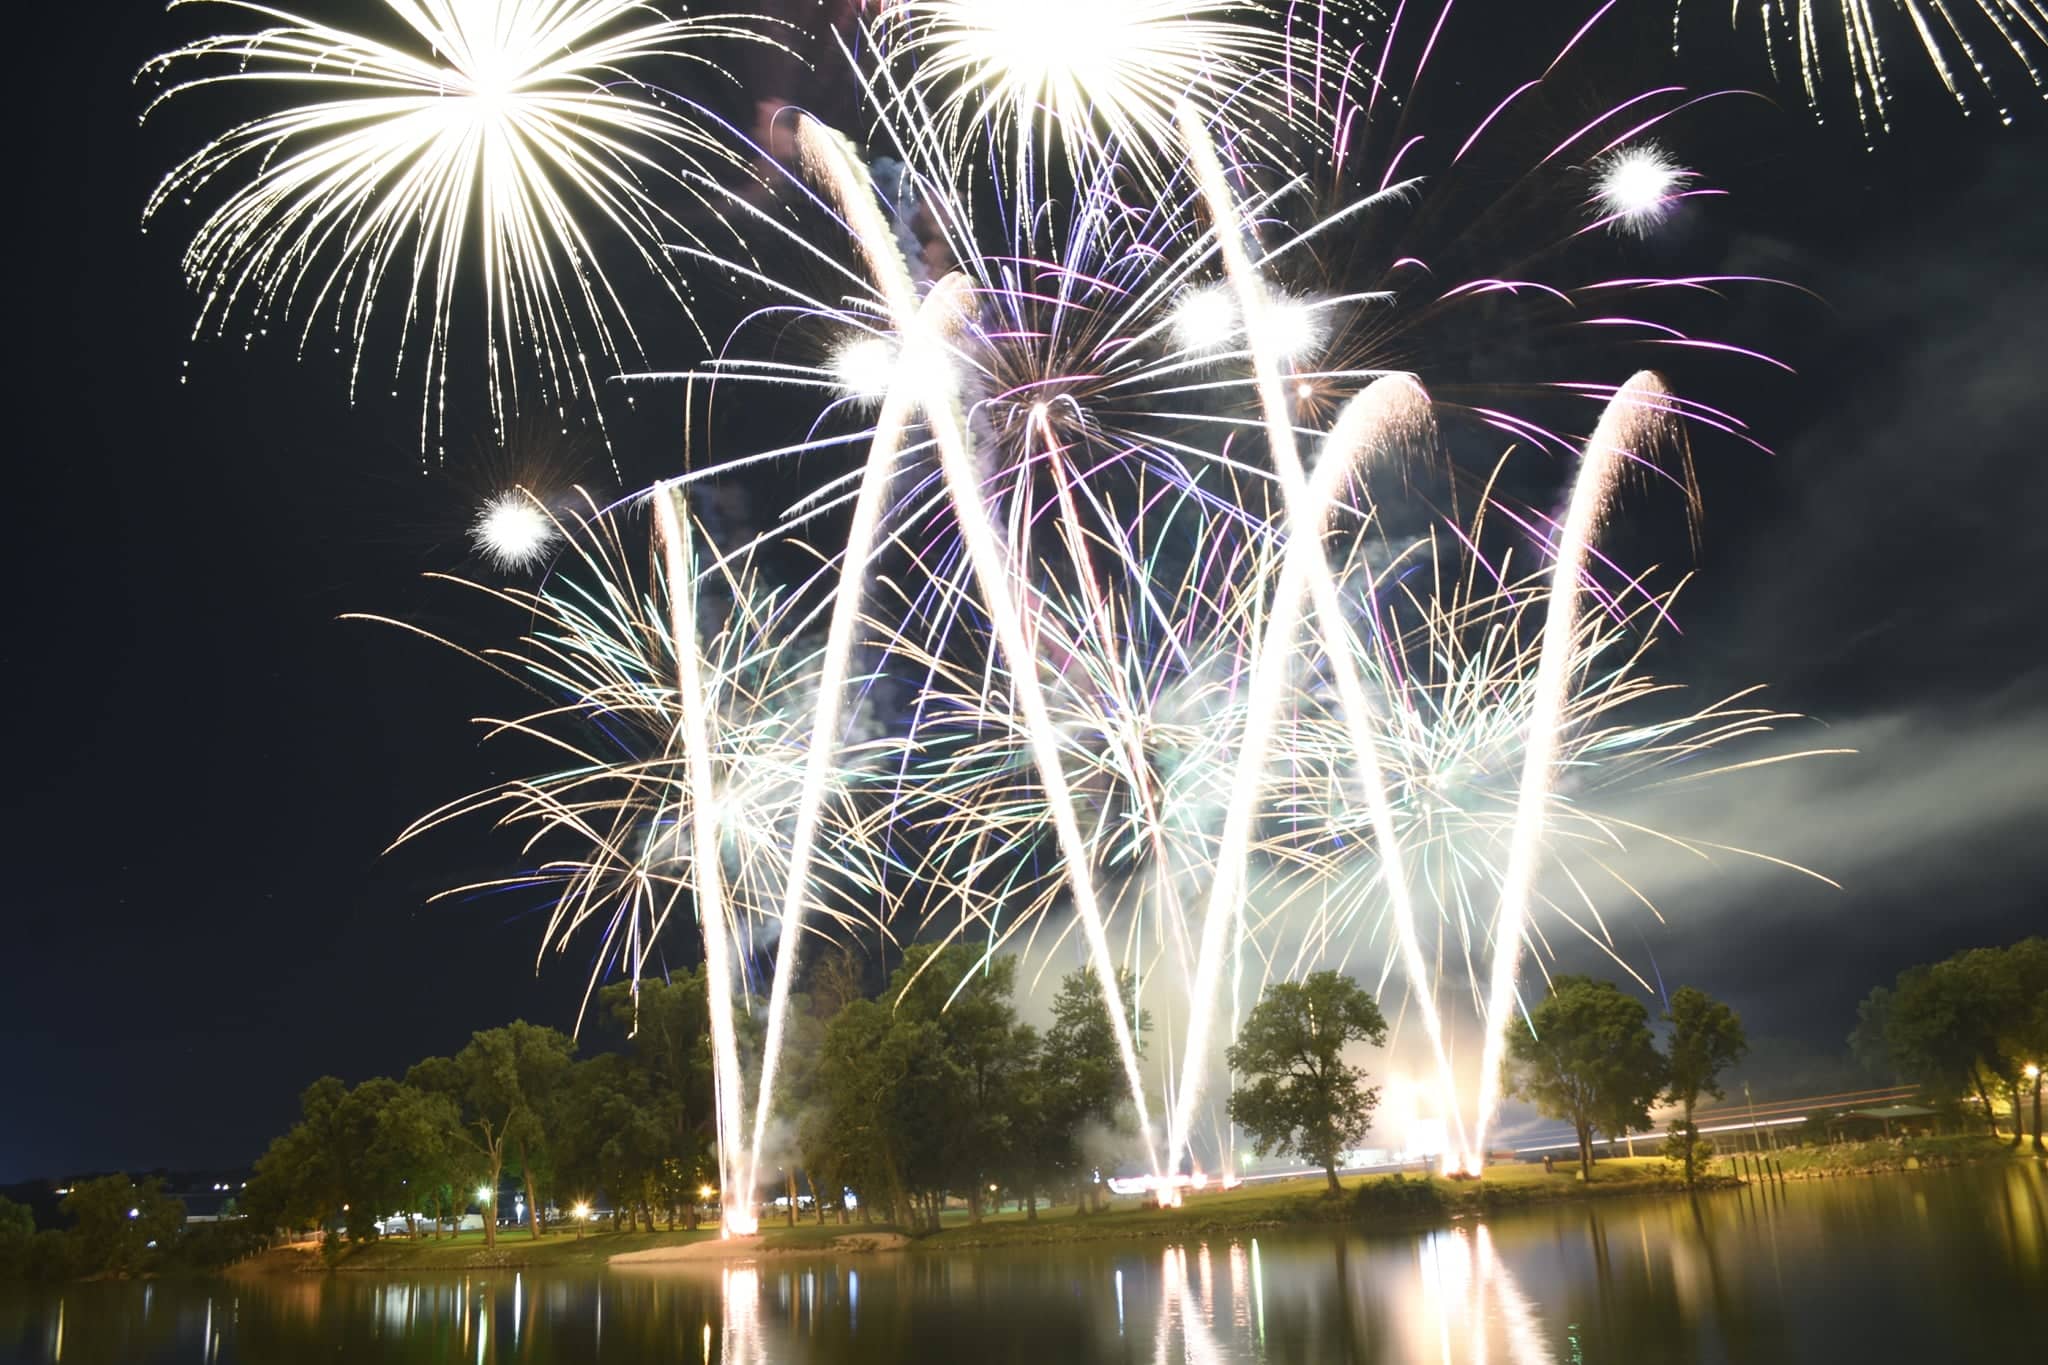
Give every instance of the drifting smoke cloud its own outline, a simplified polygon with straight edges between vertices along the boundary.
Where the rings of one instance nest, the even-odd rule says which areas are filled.
[[[2040,448],[2048,411],[2039,358],[2048,348],[2048,279],[2039,272],[2038,226],[2048,202],[2034,159],[2017,147],[1931,221],[1903,228],[1845,266],[1783,261],[1784,247],[1771,246],[1771,269],[1819,280],[1840,321],[1829,364],[1800,389],[1800,410],[1826,414],[1772,461],[1764,496],[1707,492],[1707,564],[1679,614],[1689,634],[1676,648],[1697,685],[1714,692],[1766,678],[1769,704],[1814,715],[1820,724],[1786,726],[1750,753],[1839,746],[1855,753],[1595,799],[1602,809],[1650,825],[1799,862],[1841,883],[1839,891],[1758,861],[1718,853],[1711,861],[1642,840],[1614,861],[1669,917],[1663,928],[1615,895],[1601,901],[1621,954],[1654,981],[1694,981],[1753,1009],[1752,1025],[1834,1055],[1852,1022],[1855,999],[1909,964],[2037,930],[2048,866],[2048,694],[2048,608],[2039,590],[2048,556],[2048,465]],[[1620,973],[1583,942],[1558,945],[1566,968]],[[1561,899],[1575,894],[1551,875],[1543,889]]]

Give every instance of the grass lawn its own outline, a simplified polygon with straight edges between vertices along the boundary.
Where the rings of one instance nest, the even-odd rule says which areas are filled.
[[[1221,1231],[1289,1223],[1342,1221],[1407,1225],[1435,1222],[1451,1215],[1584,1195],[1575,1164],[1546,1173],[1540,1164],[1516,1163],[1490,1167],[1483,1182],[1382,1174],[1343,1177],[1343,1196],[1332,1199],[1322,1176],[1245,1184],[1233,1189],[1190,1192],[1181,1208],[1147,1209],[1136,1199],[1116,1199],[1104,1213],[1080,1215],[1070,1204],[1050,1211],[1042,1207],[1036,1223],[1009,1207],[974,1226],[961,1211],[948,1211],[939,1234],[919,1241],[919,1247],[980,1246]],[[1592,1184],[1603,1195],[1673,1188],[1669,1166],[1659,1158],[1610,1159],[1595,1164]]]
[[[976,1226],[962,1209],[946,1212],[939,1233],[916,1244],[931,1249],[1155,1236],[1323,1221],[1427,1223],[1456,1213],[1577,1195],[1583,1191],[1572,1166],[1547,1175],[1540,1165],[1516,1164],[1493,1167],[1482,1183],[1376,1175],[1345,1177],[1343,1198],[1332,1199],[1321,1176],[1245,1184],[1234,1189],[1191,1192],[1179,1209],[1148,1208],[1137,1198],[1114,1198],[1105,1212],[1081,1215],[1070,1205],[1042,1206],[1035,1222],[1014,1206],[988,1215]],[[347,1251],[337,1266],[349,1271],[454,1270],[507,1266],[538,1267],[600,1266],[619,1253],[704,1242],[718,1236],[714,1227],[691,1232],[554,1231],[536,1241],[524,1230],[500,1230],[494,1249],[487,1248],[481,1230],[447,1238],[389,1238]],[[889,1230],[887,1224],[818,1224],[813,1216],[790,1227],[771,1212],[761,1226],[765,1250],[825,1249],[839,1237]],[[1668,1183],[1667,1168],[1655,1160],[1606,1160],[1595,1167],[1594,1184],[1607,1192],[1660,1188]],[[278,1263],[310,1261],[305,1252],[278,1253]]]
[[[388,1238],[349,1250],[338,1264],[344,1270],[431,1269],[455,1270],[496,1266],[564,1267],[579,1265],[601,1266],[614,1254],[660,1247],[684,1245],[717,1237],[715,1226],[694,1231],[644,1232],[587,1231],[579,1238],[573,1231],[553,1230],[536,1242],[526,1230],[500,1230],[494,1250],[486,1247],[483,1231],[465,1232],[451,1238]]]
[[[1576,1163],[1559,1162],[1551,1173],[1535,1162],[1494,1165],[1479,1182],[1383,1173],[1344,1177],[1342,1196],[1331,1197],[1321,1176],[1244,1184],[1234,1189],[1191,1192],[1179,1209],[1147,1208],[1135,1197],[1113,1199],[1105,1212],[1081,1215],[1072,1205],[1042,1206],[1035,1221],[1011,1206],[971,1224],[964,1210],[948,1210],[937,1234],[916,1240],[920,1250],[1167,1236],[1318,1222],[1404,1228],[1558,1199],[1671,1191],[1681,1187],[1668,1161],[1649,1157],[1603,1159],[1594,1166],[1590,1187],[1580,1181]],[[446,1239],[389,1239],[348,1251],[338,1265],[345,1270],[457,1270],[497,1266],[563,1267],[604,1265],[615,1254],[715,1240],[715,1227],[691,1232],[556,1231],[535,1242],[526,1231],[500,1231],[495,1250],[486,1249],[481,1231]],[[1984,1137],[1966,1137],[1782,1151],[1773,1157],[1791,1175],[1899,1169],[1908,1157],[1936,1165],[2008,1155],[2011,1149]],[[835,1239],[890,1230],[887,1224],[816,1222],[814,1215],[791,1228],[771,1211],[761,1225],[764,1250],[828,1250]],[[1714,1178],[1736,1174],[1725,1157],[1713,1161]]]
[[[1788,1177],[1858,1174],[2010,1157],[2015,1153],[2008,1140],[1979,1135],[1912,1137],[1763,1152],[1764,1161],[1781,1168]],[[1718,1156],[1712,1161],[1715,1172],[1743,1175],[1748,1158],[1732,1165],[1730,1158]],[[2031,1157],[2030,1149],[2023,1143],[2018,1155]]]

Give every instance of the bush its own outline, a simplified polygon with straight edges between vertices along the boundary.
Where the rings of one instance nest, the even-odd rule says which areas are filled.
[[[1432,1219],[1442,1216],[1446,1208],[1444,1195],[1434,1182],[1426,1178],[1412,1178],[1397,1174],[1383,1179],[1370,1180],[1356,1188],[1352,1196],[1352,1215],[1362,1218],[1410,1219]]]
[[[1667,1174],[1681,1180],[1685,1179],[1688,1169],[1688,1150],[1691,1157],[1690,1168],[1696,1176],[1708,1173],[1715,1146],[1709,1139],[1695,1132],[1690,1134],[1681,1122],[1674,1121],[1670,1126],[1669,1135],[1663,1147],[1663,1155],[1672,1168]]]
[[[268,1232],[254,1225],[253,1220],[240,1219],[220,1223],[187,1225],[172,1254],[180,1265],[195,1270],[210,1271],[222,1269],[266,1249],[271,1241]]]
[[[99,1268],[89,1265],[80,1240],[69,1230],[45,1229],[36,1233],[29,1251],[28,1275],[32,1278],[45,1281],[62,1281],[81,1278]]]

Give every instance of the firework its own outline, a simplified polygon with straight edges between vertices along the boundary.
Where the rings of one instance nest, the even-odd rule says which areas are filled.
[[[1594,225],[1642,235],[1667,215],[1674,201],[1696,176],[1673,161],[1668,154],[1654,143],[1640,143],[1624,147],[1603,157],[1597,169],[1594,201],[1600,214]]]
[[[799,808],[828,832],[832,866],[816,868],[806,887],[826,918],[824,932],[877,922],[882,867],[875,813],[861,795],[896,746],[886,737],[839,746],[823,787],[805,804],[809,738],[817,697],[816,663],[800,645],[808,609],[785,593],[764,590],[750,564],[699,553],[699,541],[664,488],[653,495],[660,553],[652,572],[636,574],[616,515],[594,515],[573,529],[550,523],[574,554],[540,589],[504,588],[451,580],[519,611],[531,624],[510,649],[463,650],[540,695],[542,708],[512,718],[483,720],[489,734],[534,739],[555,766],[485,789],[434,811],[400,834],[402,844],[456,820],[484,818],[519,835],[527,867],[517,874],[453,888],[443,896],[545,893],[553,903],[542,947],[564,952],[593,928],[598,935],[589,988],[613,971],[639,981],[677,913],[696,919],[707,959],[727,1230],[747,1231],[754,1215],[741,1199],[744,1112],[732,994],[742,990],[749,945],[795,931],[775,915]],[[712,599],[722,623],[706,634],[700,621],[699,596]]]
[[[849,271],[805,233],[797,243],[831,273],[832,291],[769,281],[787,300],[756,321],[816,336],[813,364],[722,358],[693,377],[819,390],[853,414],[888,396],[874,425],[854,434],[872,452],[865,468],[796,502],[780,529],[794,533],[834,505],[855,505],[827,669],[842,668],[879,547],[917,544],[890,653],[925,670],[932,708],[983,734],[950,747],[934,799],[945,834],[932,845],[972,873],[945,878],[992,944],[1025,933],[1065,894],[1097,977],[1114,979],[1108,931],[1135,894],[1154,897],[1153,962],[1177,966],[1190,1013],[1177,1084],[1169,1083],[1168,1163],[1187,1151],[1225,959],[1240,963],[1250,933],[1237,912],[1280,866],[1330,866],[1330,853],[1278,853],[1257,828],[1263,813],[1295,802],[1265,776],[1296,699],[1299,625],[1313,619],[1351,761],[1344,806],[1363,815],[1394,954],[1436,1056],[1441,1092],[1456,1094],[1432,969],[1399,851],[1406,823],[1382,747],[1400,719],[1375,710],[1393,672],[1353,638],[1315,531],[1360,456],[1418,425],[1419,389],[1387,372],[1456,312],[1509,298],[1533,318],[1560,303],[1577,335],[1648,333],[1648,343],[1746,353],[1599,307],[1609,298],[1733,281],[1626,279],[1576,283],[1431,272],[1411,256],[1391,260],[1387,289],[1339,294],[1318,286],[1320,245],[1403,207],[1416,183],[1398,178],[1407,143],[1389,151],[1376,189],[1292,229],[1279,210],[1299,186],[1260,190],[1258,168],[1219,158],[1203,111],[1183,103],[1177,132],[1199,176],[1178,168],[1151,198],[1127,204],[1114,168],[1081,180],[1067,207],[991,224],[957,188],[948,142],[925,124],[892,140],[897,157],[871,177],[847,148],[807,125],[798,138],[866,267]],[[1148,482],[1232,510],[1247,522],[1240,600],[1269,635],[1224,628],[1217,638],[1242,640],[1243,699],[1210,720],[1233,745],[1204,770],[1226,774],[1213,826],[1172,829],[1142,812],[1165,791],[1153,725],[1200,694],[1193,679],[1122,684],[1109,632],[1144,620],[1117,584],[1154,573],[1114,506],[1130,507]],[[1642,136],[1687,104],[1682,91],[1660,91],[1609,110],[1560,143],[1537,170],[1570,195],[1572,156],[1606,178],[1615,217],[1647,221],[1691,179]],[[1330,485],[1311,487],[1295,431],[1380,380],[1380,399],[1353,403],[1328,445]],[[1021,898],[976,889],[978,877],[1001,880],[990,852],[1043,841],[1054,872],[1027,873]],[[1205,914],[1188,916],[1167,870],[1200,855],[1210,859]],[[1523,414],[1473,407],[1481,422],[1556,450],[1569,443]],[[803,922],[804,840],[784,902],[786,925]],[[1672,415],[1739,431],[1723,413],[1671,399]],[[829,451],[850,439],[829,429],[771,456]],[[1460,145],[1451,165],[1470,162],[1497,109]],[[1085,688],[1059,670],[1016,664],[1032,657],[1095,675]],[[1272,463],[1249,458],[1239,443],[1263,432]],[[692,476],[711,480],[762,457],[750,454]],[[1127,1047],[1133,1101],[1142,1115],[1148,1100]],[[783,993],[770,995],[771,1069]],[[1559,391],[1610,399],[1614,390],[1571,383]],[[1352,110],[1359,156],[1371,140]],[[925,726],[912,743],[947,746]],[[1150,843],[1149,871],[1129,851]],[[943,299],[950,321],[925,319]],[[1303,831],[1337,818],[1301,816]]]
[[[260,31],[201,38],[154,59],[143,73],[169,81],[150,106],[225,84],[253,83],[305,101],[237,124],[177,165],[148,199],[144,222],[223,183],[233,186],[200,225],[184,256],[185,275],[203,300],[195,330],[222,332],[244,313],[260,324],[299,315],[301,351],[324,319],[336,329],[350,358],[350,394],[363,379],[376,320],[404,294],[391,372],[402,372],[408,345],[422,348],[422,443],[442,422],[455,295],[472,273],[481,280],[491,407],[500,431],[517,399],[524,356],[535,355],[544,400],[593,391],[593,359],[637,354],[637,337],[603,260],[628,256],[687,313],[687,292],[663,241],[698,236],[655,192],[672,186],[715,214],[723,197],[718,176],[744,165],[729,138],[695,106],[647,84],[644,73],[663,61],[715,72],[701,49],[712,40],[766,40],[757,26],[728,17],[667,18],[637,0],[382,0],[394,39],[348,31],[245,0],[173,0],[173,7],[210,3],[265,22]]]
[[[1347,68],[1346,51],[1360,36],[1360,16],[1347,4],[1313,5],[1308,25],[1294,22],[1299,7],[1254,0],[894,0],[884,9],[883,37],[891,53],[911,71],[899,101],[915,113],[919,136],[942,148],[957,171],[985,140],[1013,166],[1024,209],[1032,198],[1034,160],[1057,144],[1069,165],[1084,170],[1110,159],[1154,185],[1165,183],[1172,160],[1174,106],[1190,100],[1208,117],[1229,110],[1234,124],[1265,146],[1268,136],[1260,125],[1309,131],[1321,120],[1326,84]]]
[[[1738,421],[1643,374],[1619,387],[1581,377],[1635,371],[1617,352],[1768,360],[1653,317],[1658,299],[1716,294],[1736,279],[1583,276],[1575,240],[1606,260],[1696,186],[1672,151],[1676,114],[1710,96],[1665,88],[1613,105],[1503,175],[1490,134],[1584,37],[1424,167],[1388,74],[1411,54],[1418,83],[1449,11],[1419,33],[1390,16],[1367,88],[1352,92],[1356,40],[1335,8],[1098,2],[1069,11],[1079,39],[1034,6],[906,1],[881,8],[857,68],[878,113],[871,152],[800,116],[777,210],[747,210],[772,273],[683,240],[675,258],[718,267],[772,293],[717,357],[681,372],[714,395],[737,383],[799,400],[801,436],[709,460],[655,492],[649,568],[637,570],[621,523],[638,500],[546,537],[508,516],[481,545],[526,554],[572,545],[540,588],[485,590],[534,620],[518,646],[482,655],[543,693],[544,709],[495,726],[541,741],[567,760],[427,815],[407,839],[459,817],[490,816],[523,833],[530,871],[465,891],[547,887],[550,947],[597,935],[597,970],[638,975],[680,908],[693,908],[708,967],[726,1231],[750,1231],[799,957],[813,937],[863,923],[895,936],[981,936],[990,951],[1072,949],[1100,983],[1158,1190],[1180,1190],[1224,1017],[1246,982],[1379,951],[1424,1032],[1458,1159],[1476,1167],[1498,1102],[1498,1050],[1546,901],[1543,878],[1628,837],[1667,837],[1576,807],[1558,777],[1590,768],[1620,778],[1758,731],[1776,717],[1732,707],[1624,724],[1613,713],[1659,692],[1634,665],[1666,603],[1599,558],[1595,536],[1623,468],[1650,470],[1694,496],[1687,460],[1653,468],[1647,438],[1688,425],[1744,434]],[[233,258],[232,294],[367,303],[392,261],[452,271],[451,237],[380,198],[347,207],[323,188],[275,245]],[[1476,518],[1429,505],[1420,534],[1388,527],[1373,488],[1426,477],[1474,433],[1552,455],[1584,448],[1570,504],[1558,522],[1487,485]],[[679,225],[652,205],[658,174],[708,196],[709,160],[654,171],[655,154],[714,155],[667,124],[604,135],[613,178],[572,184],[641,251]],[[489,254],[522,314],[494,311],[494,366],[512,336],[569,337],[532,319],[570,309],[592,328],[621,313],[602,275],[550,276],[577,233],[563,198],[529,262]],[[840,459],[744,543],[720,548],[683,511],[689,490],[795,455]],[[846,528],[799,588],[764,589],[754,553],[768,539],[808,537],[833,512]],[[1174,1028],[1156,1089],[1144,1076],[1116,974],[1130,966]],[[1445,1010],[1465,984],[1485,1032],[1474,1108],[1464,1103]],[[1545,362],[1510,399],[1468,356],[1475,335]],[[885,675],[915,698],[871,740],[857,708],[868,683]],[[250,194],[300,151],[233,134],[215,168],[274,149]],[[758,1081],[746,1094],[735,1039],[749,1010],[765,1032]],[[362,239],[323,276],[303,264]],[[764,1001],[745,1003],[772,943]],[[1541,572],[1507,571],[1533,548]]]
[[[1886,69],[1893,44],[1904,44],[1906,28],[1947,91],[1966,113],[1976,100],[1989,100],[2001,123],[2012,123],[2011,112],[1996,90],[1995,65],[2019,65],[2037,91],[2045,88],[2041,54],[2048,51],[2048,7],[2036,0],[1777,0],[1734,1],[1730,21],[1739,23],[1745,12],[1753,14],[1775,70],[1782,60],[1795,62],[1808,104],[1821,109],[1822,89],[1835,62],[1840,61],[1861,129],[1889,128],[1893,93]],[[1684,0],[1674,8],[1674,45],[1684,13]]]
[[[493,566],[507,570],[525,569],[536,563],[556,541],[555,525],[543,506],[523,491],[516,490],[494,496],[480,509],[471,527],[472,544]]]

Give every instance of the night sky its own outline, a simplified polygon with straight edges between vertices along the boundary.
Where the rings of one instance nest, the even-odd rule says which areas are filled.
[[[528,904],[425,904],[438,889],[507,870],[517,850],[472,828],[384,856],[394,834],[423,811],[499,777],[468,718],[515,704],[472,664],[393,630],[339,619],[360,610],[461,630],[461,598],[421,583],[424,571],[475,569],[463,531],[477,496],[507,464],[482,443],[483,413],[456,408],[446,464],[420,459],[416,391],[392,399],[377,382],[351,407],[340,359],[273,333],[249,346],[188,339],[195,305],[176,259],[194,214],[141,234],[138,211],[158,176],[220,123],[222,106],[195,105],[138,128],[137,67],[209,21],[120,2],[31,8],[15,59],[34,81],[13,212],[14,453],[8,562],[8,905],[0,998],[0,1180],[94,1168],[229,1165],[253,1159],[314,1076],[387,1074],[513,1016],[568,1026],[588,962],[574,955],[534,972],[539,927]],[[1618,91],[1664,82],[1753,87],[1776,97],[1687,124],[1681,155],[1731,194],[1686,210],[1650,267],[1779,275],[1814,291],[1761,295],[1718,334],[1781,355],[1799,371],[1744,387],[1736,404],[1772,455],[1726,440],[1696,446],[1706,507],[1696,558],[1680,524],[1622,533],[1617,558],[1699,569],[1656,671],[1712,694],[1764,680],[1770,704],[1816,718],[1795,739],[1859,751],[1717,787],[1687,827],[1819,867],[1844,890],[1750,868],[1677,878],[1659,899],[1669,924],[1629,921],[1630,960],[1730,998],[1750,1021],[1760,1083],[1828,1078],[1861,995],[1908,964],[2048,927],[2048,450],[2048,115],[2014,72],[2015,128],[1962,117],[1902,50],[1897,128],[1867,152],[1840,103],[1818,128],[1793,86],[1772,87],[1758,47],[1709,25],[1674,67],[1664,4],[1625,4],[1636,13],[1602,37]],[[1465,0],[1445,38],[1457,85],[1491,100],[1525,77],[1512,27],[1538,6]],[[680,401],[653,391],[611,428],[625,486],[673,472],[680,460]],[[602,442],[531,423],[524,456],[615,488]],[[655,366],[698,359],[688,332],[657,323],[645,336]],[[788,98],[782,75],[749,70],[746,98]],[[1538,47],[1552,50],[1578,21],[1551,17]],[[341,0],[306,0],[309,12],[345,17]]]

